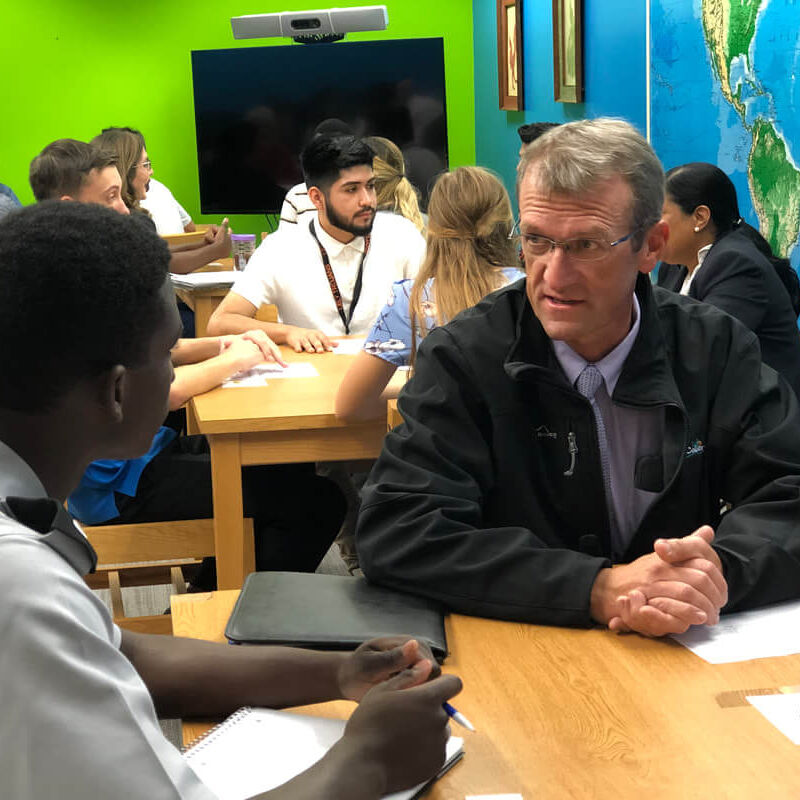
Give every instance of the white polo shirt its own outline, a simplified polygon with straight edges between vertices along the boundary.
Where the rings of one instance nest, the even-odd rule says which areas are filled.
[[[149,800],[213,800],[214,795],[199,779],[160,730],[150,693],[133,665],[120,650],[121,634],[104,605],[89,589],[76,569],[38,534],[0,512],[0,742],[0,797],[18,800],[118,798]],[[13,451],[0,441],[0,496],[47,497],[34,471]]]
[[[267,237],[257,249],[231,290],[258,307],[264,304],[276,304],[280,321],[299,327],[317,329],[330,336],[344,336],[345,330],[332,295],[317,243],[311,235],[307,222],[278,231]],[[425,254],[425,241],[414,225],[403,217],[389,212],[379,212],[375,218],[369,251],[364,262],[361,294],[350,324],[350,335],[366,336],[390,294],[394,281],[415,277]],[[345,314],[349,314],[359,266],[364,251],[365,239],[357,236],[351,243],[343,244],[330,237],[317,221],[315,228],[320,242],[327,251],[343,302]]]
[[[139,204],[149,212],[155,224],[159,235],[165,235],[183,233],[185,226],[192,222],[191,217],[175,198],[171,191],[166,186],[151,177],[145,199]]]

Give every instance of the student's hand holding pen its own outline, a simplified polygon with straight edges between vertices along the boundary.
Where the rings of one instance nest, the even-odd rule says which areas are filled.
[[[348,722],[344,735],[334,748],[352,748],[362,764],[367,764],[377,795],[381,796],[429,779],[440,769],[445,759],[445,750],[449,734],[448,717],[443,704],[461,690],[461,680],[455,675],[442,675],[430,680],[430,661],[422,659],[367,692]]]

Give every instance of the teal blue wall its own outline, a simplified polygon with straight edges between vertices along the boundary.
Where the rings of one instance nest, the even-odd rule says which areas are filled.
[[[561,122],[596,116],[618,116],[627,119],[645,133],[646,119],[646,10],[644,0],[584,0],[584,68],[585,102],[578,104],[556,103],[553,97],[552,0],[522,0],[524,92],[524,112],[499,111],[498,92],[496,18],[496,0],[473,0],[476,144],[477,163],[492,168],[502,176],[509,190],[513,189],[515,169],[520,142],[515,129],[523,123],[537,121]]]

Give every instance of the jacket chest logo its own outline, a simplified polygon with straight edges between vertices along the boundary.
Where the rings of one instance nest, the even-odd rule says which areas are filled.
[[[688,458],[699,455],[703,453],[705,448],[703,443],[700,439],[696,439],[689,443],[684,454],[685,458]]]

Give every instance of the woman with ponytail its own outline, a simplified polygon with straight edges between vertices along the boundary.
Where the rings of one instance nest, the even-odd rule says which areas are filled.
[[[525,275],[515,265],[518,260],[512,239],[513,219],[509,197],[500,180],[488,170],[478,167],[462,167],[440,176],[430,194],[426,257],[416,279],[395,282],[391,297],[379,316],[364,346],[342,381],[336,399],[336,416],[351,421],[372,418],[385,414],[386,386],[398,367],[413,366],[415,351],[420,342],[434,327],[444,324],[461,311],[476,304],[487,294]]]
[[[797,313],[792,296],[798,293],[797,277],[786,260],[774,257],[769,245],[760,233],[741,220],[735,186],[723,171],[709,163],[695,162],[672,168],[667,174],[663,220],[669,224],[669,238],[663,254],[657,281],[658,285],[716,306],[739,320],[754,332],[759,339],[763,361],[783,375],[800,397],[800,337],[797,326]]]
[[[405,176],[405,165],[402,152],[391,140],[381,137],[367,137],[366,141],[375,154],[373,165],[377,198],[377,211],[388,211],[401,215],[413,223],[420,232],[424,232],[424,222],[419,206],[417,191]]]

